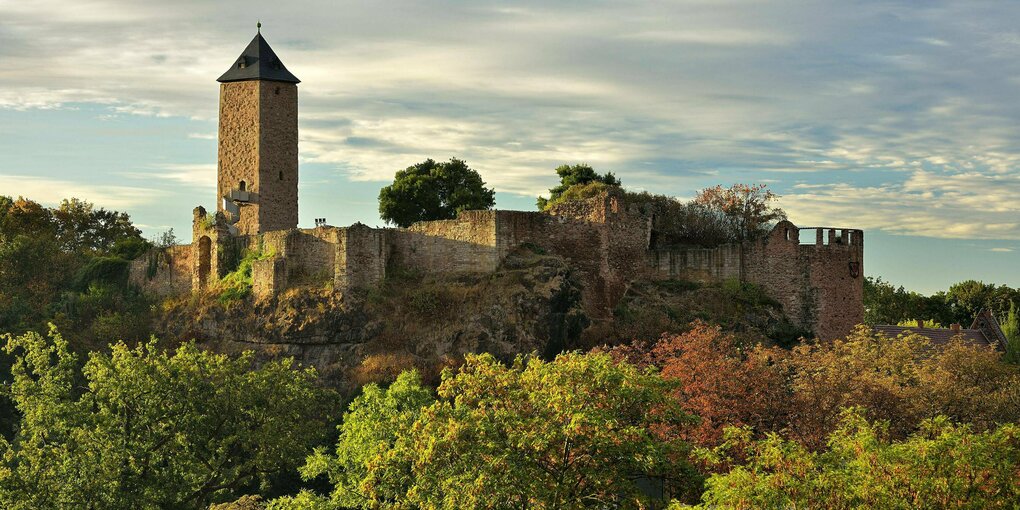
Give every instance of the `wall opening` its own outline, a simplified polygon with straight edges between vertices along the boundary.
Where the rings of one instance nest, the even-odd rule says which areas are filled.
[[[246,182],[243,180],[242,179],[239,183],[239,190],[242,191],[246,191]]]
[[[207,285],[211,268],[211,239],[207,236],[202,236],[198,242],[198,270],[199,288],[205,288]]]
[[[281,182],[284,178],[283,171],[281,171],[283,170],[279,171],[279,180],[281,180]]]

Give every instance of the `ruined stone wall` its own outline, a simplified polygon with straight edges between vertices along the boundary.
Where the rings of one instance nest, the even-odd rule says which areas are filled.
[[[741,275],[741,245],[725,245],[717,248],[704,249],[698,248],[664,249],[651,250],[647,255],[651,268],[657,272],[676,278],[690,281],[705,282],[722,281],[728,279],[739,279]]]
[[[131,262],[129,270],[129,282],[141,288],[144,292],[163,297],[185,294],[191,291],[192,285],[192,245],[178,245],[161,250],[155,249]]]
[[[230,269],[238,254],[247,241],[247,237],[237,237],[229,234],[226,219],[221,211],[210,216],[203,207],[198,207],[193,210],[193,226],[192,237],[193,241],[192,270],[192,290],[202,290],[208,288],[216,282]]]
[[[650,232],[650,221],[641,215],[626,209],[620,192],[609,190],[587,200],[560,204],[551,209],[548,214],[511,211],[500,211],[497,217],[497,250],[503,256],[511,249],[524,243],[529,243],[565,258],[580,272],[584,284],[582,296],[586,309],[595,317],[608,317],[616,304],[626,291],[630,282],[645,271],[645,258]]]
[[[389,239],[392,231],[372,228],[360,224],[356,224],[340,230],[336,271],[334,287],[342,291],[355,288],[371,288],[380,285],[385,277],[390,250]]]
[[[460,213],[456,219],[418,222],[405,229],[397,229],[390,231],[390,241],[395,259],[399,265],[419,270],[440,273],[469,271],[478,272],[486,272],[495,271],[501,261],[497,248],[496,233],[496,223],[497,211],[467,211]]]
[[[705,282],[720,281],[733,278],[758,285],[781,304],[785,313],[794,324],[812,331],[818,338],[829,339],[844,336],[863,320],[863,232],[859,230],[818,228],[814,229],[801,229],[789,222],[781,222],[762,240],[741,245],[726,245],[711,249],[681,248],[669,250],[653,250],[648,253],[648,263],[652,273],[660,276]],[[816,234],[803,245],[801,241],[801,230],[808,230]]]
[[[257,237],[251,248],[260,248],[263,254],[272,256],[269,260],[284,260],[283,264],[261,262],[260,267],[261,274],[253,274],[253,281],[265,286],[260,288],[266,291],[271,288],[273,292],[278,292],[286,288],[305,286],[323,286],[333,281],[335,275],[340,228],[316,228],[314,229],[296,229],[268,232]],[[273,284],[262,283],[261,279]]]

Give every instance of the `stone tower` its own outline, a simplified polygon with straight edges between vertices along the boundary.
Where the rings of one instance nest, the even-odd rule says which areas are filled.
[[[298,220],[298,116],[297,78],[287,70],[259,32],[227,72],[220,77],[220,96],[217,195],[217,210],[224,213],[239,235],[250,235],[271,231],[295,228]]]

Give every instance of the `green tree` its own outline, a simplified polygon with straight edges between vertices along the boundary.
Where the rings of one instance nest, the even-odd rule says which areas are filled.
[[[235,358],[203,351],[191,344],[181,345],[173,355],[156,348],[155,341],[130,349],[122,343],[111,345],[109,354],[91,353],[81,373],[77,373],[78,360],[55,329],[48,339],[31,332],[16,338],[8,336],[6,350],[16,355],[10,392],[23,417],[13,443],[0,445],[0,507],[12,509],[111,509],[206,508],[213,502],[233,499],[237,492],[267,483],[269,476],[294,468],[325,427],[321,412],[328,394],[316,386],[316,373],[310,369],[294,369],[291,359],[267,363],[256,369],[251,352]]]
[[[998,318],[1004,318],[1013,304],[1020,305],[1020,291],[1004,285],[987,284],[983,282],[972,280],[967,280],[951,286],[944,297],[954,313],[954,321],[965,325],[972,321],[981,310],[988,309]]]
[[[610,172],[599,174],[590,166],[586,164],[577,164],[573,165],[562,165],[554,169],[560,179],[560,184],[549,190],[550,195],[548,199],[540,196],[537,200],[537,208],[544,211],[560,201],[562,195],[571,187],[588,185],[594,183],[610,186],[620,186],[622,182]]]
[[[1011,423],[991,432],[973,433],[967,425],[955,426],[942,416],[925,421],[918,432],[902,442],[891,442],[882,424],[869,424],[860,413],[850,410],[844,414],[842,424],[829,438],[827,451],[812,452],[797,443],[786,441],[775,434],[751,443],[749,430],[730,430],[730,443],[706,456],[722,460],[735,448],[743,447],[749,460],[726,473],[709,477],[701,508],[896,509],[931,508],[950,509],[978,509],[1015,508],[1020,498],[1020,486],[1016,483],[1020,460],[1020,428]]]
[[[684,442],[655,435],[656,426],[689,421],[670,396],[670,385],[655,373],[613,361],[608,354],[567,353],[550,362],[519,357],[511,367],[502,364],[489,354],[470,356],[458,371],[445,370],[435,402],[414,376],[404,376],[386,392],[372,386],[347,414],[335,456],[320,452],[311,458],[304,471],[307,477],[325,472],[337,487],[328,499],[304,493],[270,508],[337,508],[343,504],[368,508],[385,507],[447,509],[494,507],[509,508],[546,508],[635,507],[649,500],[637,483],[647,476],[672,476],[687,484],[697,478],[684,468],[687,449]]]
[[[388,223],[406,227],[417,221],[452,219],[461,211],[491,209],[495,204],[494,190],[486,187],[477,171],[472,169],[462,160],[454,158],[447,162],[436,162],[430,159],[397,172],[392,184],[381,189],[379,196],[379,210],[381,218]]]
[[[52,212],[58,238],[65,251],[76,253],[95,253],[104,254],[113,251],[115,247],[126,243],[145,244],[140,231],[131,222],[129,216],[125,213],[100,208],[96,209],[92,203],[75,198],[63,200],[58,208]]]

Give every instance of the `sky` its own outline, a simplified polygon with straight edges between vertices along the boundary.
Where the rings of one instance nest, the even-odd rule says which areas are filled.
[[[52,206],[70,195],[128,213],[149,237],[172,228],[187,242],[193,206],[215,207],[218,78],[255,35],[255,22],[288,69],[299,77],[300,225],[325,217],[333,225],[379,224],[376,195],[398,170],[426,159],[464,158],[497,192],[498,209],[534,209],[535,197],[556,184],[555,166],[583,162],[617,175],[627,188],[688,198],[708,185],[740,183],[768,183],[795,225],[865,228],[865,273],[928,294],[968,278],[1020,287],[1020,2],[737,0],[616,1],[279,1],[0,0],[0,195],[22,195]]]

